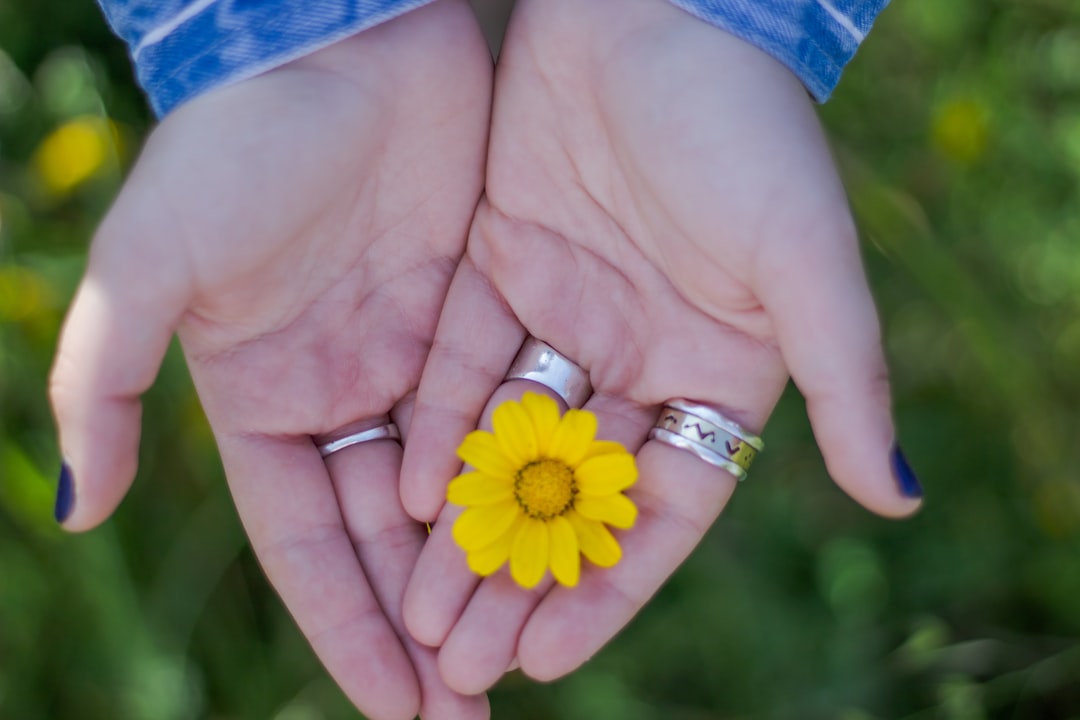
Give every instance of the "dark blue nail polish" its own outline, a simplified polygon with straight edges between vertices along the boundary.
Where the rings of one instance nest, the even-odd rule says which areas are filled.
[[[890,458],[894,477],[903,496],[915,499],[922,498],[924,493],[921,484],[906,459],[899,446],[894,446],[890,454]]]
[[[58,484],[56,501],[54,511],[55,520],[59,523],[63,523],[71,514],[74,508],[75,499],[73,478],[71,469],[67,462],[63,462],[61,469]]]

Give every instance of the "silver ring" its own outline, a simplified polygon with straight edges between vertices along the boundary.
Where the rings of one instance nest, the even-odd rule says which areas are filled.
[[[325,458],[333,453],[351,446],[371,441],[384,439],[399,440],[401,436],[399,429],[392,421],[387,424],[348,435],[317,446],[321,456]]]
[[[674,399],[666,402],[656,423],[649,433],[649,438],[692,453],[703,461],[727,471],[740,481],[744,480],[757,454],[765,448],[761,438],[747,431],[712,407],[684,399]]]
[[[530,336],[524,342],[508,372],[505,379],[526,379],[542,384],[557,394],[572,408],[581,408],[592,393],[588,372],[558,352],[548,344]]]

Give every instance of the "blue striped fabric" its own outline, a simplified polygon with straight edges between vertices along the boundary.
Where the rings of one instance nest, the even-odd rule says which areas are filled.
[[[889,0],[669,0],[675,5],[707,22],[741,38],[767,52],[790,68],[802,81],[815,98],[822,103],[828,99],[839,80],[843,69],[853,56],[879,13],[884,9]]]
[[[112,28],[129,46],[139,82],[149,97],[154,111],[161,117],[187,100],[210,89],[245,79],[304,55],[430,2],[432,0],[98,0]]]
[[[207,90],[251,77],[430,2],[432,0],[98,0],[113,28],[129,45],[139,80],[158,116],[163,116],[182,103]],[[826,100],[839,80],[840,74],[888,0],[669,0],[682,9],[761,48],[788,66],[820,102]]]

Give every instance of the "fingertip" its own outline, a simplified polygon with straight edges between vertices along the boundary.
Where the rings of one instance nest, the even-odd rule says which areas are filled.
[[[417,643],[430,648],[439,648],[446,637],[441,627],[432,622],[427,611],[427,598],[418,590],[411,579],[405,590],[403,601],[403,621],[407,632]]]
[[[893,500],[886,504],[870,505],[866,503],[861,503],[864,507],[880,517],[892,520],[903,520],[914,516],[922,507],[924,502],[920,499],[908,498],[902,498],[898,500]]]
[[[892,507],[888,511],[876,512],[879,516],[892,520],[903,520],[911,518],[919,512],[923,506],[922,500],[907,500],[906,502]]]
[[[886,516],[891,518],[900,519],[908,518],[920,510],[923,504],[924,490],[916,474],[899,445],[895,443],[889,453],[890,465],[894,481],[903,501],[895,506],[895,512]]]
[[[415,521],[429,524],[433,523],[438,517],[445,503],[441,495],[437,495],[414,475],[407,480],[403,466],[402,476],[400,484],[400,499],[405,510]]]
[[[439,673],[444,683],[454,692],[464,695],[477,695],[489,689],[490,684],[486,682],[466,664],[456,661],[457,653],[449,652],[444,648],[438,653],[437,662]]]
[[[399,482],[401,502],[406,512],[416,521],[432,524],[438,518],[445,505],[447,483],[460,472],[462,465],[456,454],[456,449],[467,433],[475,427],[479,409],[474,413],[459,411],[451,407],[420,402],[416,405],[413,412],[409,435],[405,441]],[[420,395],[426,394],[422,381]]]
[[[882,358],[868,368],[851,371],[847,382],[826,382],[804,391],[809,417],[829,474],[840,488],[860,505],[879,516],[900,519],[916,513],[922,503],[922,489],[916,475],[897,444],[888,374]]]
[[[82,422],[74,414],[63,411],[56,405],[64,458],[59,472],[53,518],[68,532],[82,532],[95,528],[107,519],[118,507],[134,480],[137,468],[137,453],[140,431],[141,410],[138,401],[106,401],[85,403],[96,422]]]
[[[572,657],[566,653],[565,636],[560,634],[565,628],[565,624],[557,623],[546,628],[544,623],[536,623],[530,622],[522,632],[517,651],[517,659],[521,672],[534,681],[542,683],[550,683],[559,680],[589,661],[598,649],[586,655],[576,655]],[[545,630],[554,630],[554,632],[545,632]]]
[[[551,661],[549,656],[541,652],[530,651],[525,648],[536,646],[535,642],[527,645],[522,643],[518,659],[521,671],[533,681],[541,683],[549,683],[558,680],[568,672]]]
[[[897,445],[890,442],[872,443],[868,437],[857,438],[858,432],[851,430],[848,444],[828,440],[829,432],[818,429],[818,433],[828,472],[842,490],[863,507],[879,516],[892,519],[902,519],[914,515],[923,505],[923,490],[914,471]]]
[[[398,489],[399,501],[406,514],[417,522],[427,524],[429,533],[431,525],[436,520],[445,503],[444,491],[440,493],[435,486],[441,483],[435,478],[446,471],[432,465],[428,457],[430,453],[420,452],[410,452],[409,437],[415,427],[413,423],[415,404],[415,396],[408,398],[407,403],[399,403],[398,409],[392,413],[392,418],[399,427],[401,432],[402,453],[400,467],[398,471]],[[427,437],[423,413],[418,429],[418,437]]]

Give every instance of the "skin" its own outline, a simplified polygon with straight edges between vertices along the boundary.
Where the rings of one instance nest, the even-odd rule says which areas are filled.
[[[713,405],[754,433],[760,432],[790,377],[802,392],[830,475],[854,499],[876,513],[895,518],[914,513],[920,502],[900,495],[888,461],[895,433],[877,317],[865,279],[850,211],[810,99],[792,73],[762,52],[660,0],[521,0],[510,23],[497,73],[484,199],[472,224],[465,258],[454,276],[411,418],[414,442],[407,443],[400,487],[405,508],[418,520],[437,521],[406,592],[404,615],[411,635],[439,652],[439,668],[450,687],[467,694],[493,685],[515,658],[527,675],[552,680],[578,667],[623,627],[694,548],[730,498],[735,481],[687,453],[645,438],[665,399],[684,396]],[[584,406],[598,414],[601,438],[620,441],[636,454],[642,478],[628,493],[641,510],[635,528],[618,534],[625,558],[610,571],[586,565],[578,588],[519,589],[504,570],[482,582],[469,572],[449,530],[460,509],[443,504],[446,484],[461,469],[454,448],[503,398],[520,396],[529,382],[500,383],[527,333],[546,341],[589,371],[595,394]]]
[[[64,527],[75,532],[95,527],[113,511],[135,476],[142,392],[151,385],[173,332],[177,332],[218,444],[237,508],[264,570],[329,671],[362,712],[376,720],[404,718],[487,718],[487,700],[455,694],[438,677],[434,654],[404,633],[401,595],[427,532],[403,511],[398,488],[401,447],[390,441],[364,443],[322,461],[315,444],[337,429],[374,427],[392,416],[408,436],[411,402],[481,190],[491,91],[491,57],[465,0],[442,0],[268,73],[201,96],[173,113],[157,128],[94,240],[87,270],[67,318],[50,381],[62,448],[75,477],[75,507]]]

